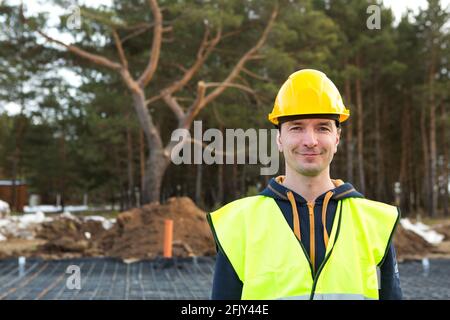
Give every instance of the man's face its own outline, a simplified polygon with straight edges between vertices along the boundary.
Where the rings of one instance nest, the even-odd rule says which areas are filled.
[[[340,138],[340,132],[336,127],[334,120],[322,119],[300,119],[286,122],[282,124],[277,137],[277,142],[279,150],[283,152],[287,166],[302,175],[307,176],[317,176],[329,167],[335,153],[336,153]]]

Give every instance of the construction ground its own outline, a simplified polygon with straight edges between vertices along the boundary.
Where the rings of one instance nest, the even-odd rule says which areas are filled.
[[[214,264],[214,257],[200,257],[198,258],[177,258],[170,262],[161,259],[147,260],[127,264],[117,259],[99,258],[55,260],[46,261],[33,259],[27,262],[24,268],[20,269],[16,259],[0,261],[0,299],[11,299],[16,300],[27,299],[51,300],[56,299],[73,300],[140,300],[144,299],[153,300],[209,299],[212,285],[212,276]],[[426,262],[420,261],[412,261],[400,263],[399,269],[404,299],[450,299],[450,259],[431,259]],[[80,289],[68,287],[71,275],[65,272],[69,266],[80,266]]]
[[[0,299],[193,299],[209,299],[214,265],[215,246],[206,219],[205,212],[198,208],[188,197],[171,198],[164,204],[153,203],[121,213],[114,220],[99,216],[79,216],[68,213],[47,215],[41,212],[19,216],[0,215]],[[434,221],[433,225],[402,219],[398,226],[393,240],[396,248],[403,291],[405,299],[450,299],[450,220]],[[163,259],[164,226],[167,218],[173,220],[173,260]],[[78,268],[80,277],[79,289],[69,287],[70,266]]]

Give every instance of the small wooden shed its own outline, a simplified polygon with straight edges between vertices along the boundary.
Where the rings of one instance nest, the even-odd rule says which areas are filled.
[[[11,211],[23,212],[24,205],[27,205],[27,186],[25,182],[20,180],[0,180],[0,199],[8,203],[10,206]]]

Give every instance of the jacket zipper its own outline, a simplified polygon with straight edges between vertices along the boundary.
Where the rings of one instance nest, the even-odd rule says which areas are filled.
[[[337,241],[339,233],[340,233],[340,227],[342,215],[342,203],[340,206],[339,219],[335,238],[332,244],[332,246],[330,250],[319,267],[317,273],[314,275],[313,280],[313,284],[311,292],[310,300],[313,300],[317,283],[321,272],[323,269],[331,254]]]
[[[314,203],[312,203],[308,202],[307,204],[309,212],[310,232],[310,254],[311,262],[313,270],[313,275],[315,272],[315,231],[314,210]]]

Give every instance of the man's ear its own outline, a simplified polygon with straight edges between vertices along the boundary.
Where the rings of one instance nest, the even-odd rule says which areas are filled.
[[[277,130],[277,135],[276,140],[279,152],[283,152],[282,148],[281,137],[281,128],[279,128],[278,132]]]

